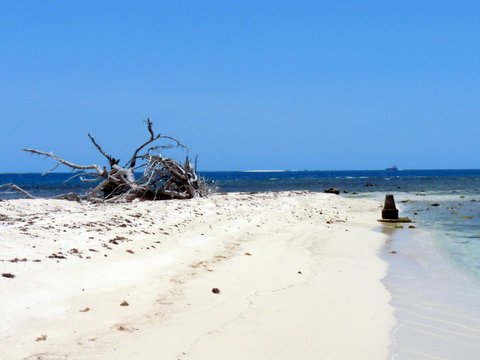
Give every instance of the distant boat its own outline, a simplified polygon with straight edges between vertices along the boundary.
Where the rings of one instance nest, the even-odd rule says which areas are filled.
[[[393,167],[386,168],[386,171],[397,171],[398,169],[396,165],[391,166]]]

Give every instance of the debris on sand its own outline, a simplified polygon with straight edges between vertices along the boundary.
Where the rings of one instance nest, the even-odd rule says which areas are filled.
[[[52,253],[52,254],[48,256],[48,258],[57,259],[66,259],[66,257],[60,252],[56,253]]]
[[[47,340],[47,336],[48,335],[45,334],[41,335],[42,336],[36,338],[35,341],[39,342],[40,341],[45,341]]]

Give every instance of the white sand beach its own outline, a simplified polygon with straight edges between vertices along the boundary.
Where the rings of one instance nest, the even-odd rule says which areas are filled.
[[[388,265],[377,254],[387,236],[374,230],[380,209],[377,201],[348,199],[333,195],[304,192],[267,193],[215,195],[209,198],[180,201],[138,202],[119,204],[84,204],[59,200],[10,200],[0,202],[0,272],[12,277],[0,276],[0,359],[370,359],[387,359],[389,355],[390,332],[395,323],[390,297],[382,282]]]

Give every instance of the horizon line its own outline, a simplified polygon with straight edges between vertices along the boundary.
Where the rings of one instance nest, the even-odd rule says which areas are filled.
[[[301,169],[303,170],[295,169],[256,169],[240,170],[236,169],[232,170],[197,170],[201,173],[216,172],[230,172],[253,173],[271,173],[294,172],[324,172],[347,171],[387,171],[391,173],[395,173],[407,171],[480,171],[480,168],[416,168],[408,169],[388,170],[385,168],[381,169]],[[81,171],[57,171],[46,174],[40,171],[27,171],[25,172],[0,172],[0,175],[27,174],[42,174],[46,175],[53,174],[68,174],[75,173]]]

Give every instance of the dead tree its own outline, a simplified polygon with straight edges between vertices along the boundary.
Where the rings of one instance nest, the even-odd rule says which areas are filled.
[[[188,156],[183,164],[173,159],[161,155],[161,150],[172,148],[187,148],[175,138],[154,132],[152,121],[148,118],[146,122],[149,137],[145,142],[136,148],[131,157],[122,167],[120,161],[107,153],[98,143],[92,135],[88,134],[91,141],[96,148],[108,161],[108,166],[90,165],[82,165],[70,162],[50,152],[46,152],[34,149],[24,149],[22,150],[33,154],[45,156],[56,161],[55,167],[47,172],[51,172],[59,166],[63,165],[77,172],[69,179],[78,178],[84,182],[98,183],[83,197],[88,200],[112,202],[123,201],[130,201],[136,199],[154,200],[173,199],[188,199],[196,197],[204,197],[208,195],[210,189],[205,180],[197,175],[196,165],[192,164]],[[134,174],[139,171],[144,171],[137,180]],[[167,141],[167,144],[159,144],[163,141]]]

